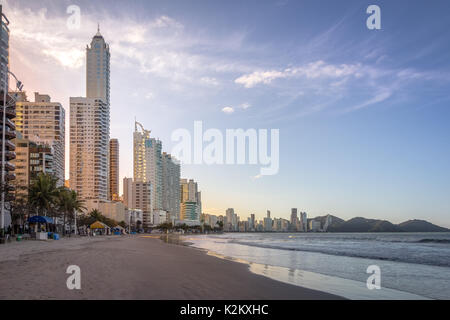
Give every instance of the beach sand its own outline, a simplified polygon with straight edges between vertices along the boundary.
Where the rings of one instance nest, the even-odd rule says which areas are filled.
[[[164,299],[219,300],[242,299],[258,300],[275,299],[340,299],[340,297],[321,292],[279,282],[250,272],[247,265],[207,255],[204,251],[189,247],[166,243],[156,238],[137,235],[127,236],[64,239],[57,241],[29,241],[0,245],[0,299]],[[81,290],[69,290],[66,285],[67,277],[66,270],[69,265],[78,265],[81,270]]]

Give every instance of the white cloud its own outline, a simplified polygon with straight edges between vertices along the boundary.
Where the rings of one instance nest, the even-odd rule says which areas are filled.
[[[232,107],[225,107],[222,109],[222,113],[223,112],[226,114],[230,114],[234,113],[234,108]]]
[[[251,107],[251,104],[247,103],[244,103],[239,106],[240,108],[245,110]]]
[[[326,64],[324,61],[321,60],[307,64],[308,65],[292,68],[287,68],[282,71],[273,70],[265,71],[256,71],[250,74],[243,75],[235,80],[235,83],[240,84],[247,88],[251,88],[261,83],[268,84],[277,79],[290,78],[304,78],[309,79],[328,78],[335,79],[349,77],[347,76],[361,77],[364,72],[361,64],[344,64],[338,65]]]

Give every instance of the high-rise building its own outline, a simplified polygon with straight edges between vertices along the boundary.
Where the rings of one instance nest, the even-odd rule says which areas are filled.
[[[3,7],[0,3],[0,87],[2,91],[6,88],[8,88],[8,80],[9,78],[5,76],[9,69],[9,35],[10,33],[8,25],[9,25],[9,20],[3,12]],[[3,100],[3,93],[1,98]],[[5,90],[8,91],[8,89]],[[6,84],[5,82],[6,79]]]
[[[143,227],[146,228],[150,227],[153,223],[153,212],[154,208],[152,200],[153,196],[153,188],[151,182],[144,182],[134,181],[132,184],[132,209],[138,209],[142,210],[143,214]]]
[[[134,150],[133,154],[134,158],[134,182],[151,182],[153,189],[153,193],[152,198],[153,208],[159,210],[163,209],[162,196],[162,177],[162,141],[150,137],[150,131],[145,129],[140,123],[136,122],[133,142],[134,144]],[[141,131],[137,130],[140,126]]]
[[[0,228],[5,228],[11,224],[11,216],[9,210],[9,203],[14,197],[14,186],[10,183],[16,178],[14,173],[15,167],[10,161],[15,158],[15,145],[11,140],[16,137],[15,126],[12,120],[16,117],[15,106],[15,102],[9,94],[6,94],[6,101],[4,101],[5,93],[8,93],[8,77],[6,76],[9,69],[9,21],[2,11],[2,5],[0,5],[0,106],[6,105],[5,114],[3,108],[0,108],[0,133],[1,135],[5,134],[5,154],[3,155],[0,148],[0,164],[4,163],[5,169],[4,176],[5,182],[4,186],[0,186],[2,199],[5,201],[5,205],[1,209],[3,213],[1,217]],[[5,115],[5,132],[3,132],[3,118]],[[2,143],[2,139],[0,139],[0,143]]]
[[[251,214],[250,221],[250,228],[253,232],[256,228],[255,217],[255,214]]]
[[[291,215],[290,220],[291,230],[293,231],[297,231],[298,217],[297,212],[297,208],[292,208],[291,211]]]
[[[98,29],[86,51],[86,97],[80,97],[70,98],[70,187],[78,192],[80,199],[92,199],[107,200],[109,190],[109,155],[110,121],[110,56],[109,47]]]
[[[197,213],[197,203],[195,202],[186,201],[188,202],[183,202],[181,205],[181,211],[180,216],[181,220],[199,220]]]
[[[119,143],[117,139],[110,139],[109,144],[109,199],[113,201],[119,201]]]
[[[162,183],[163,181],[162,190],[162,207],[168,214],[171,219],[169,220],[175,219],[180,220],[180,165],[178,161],[173,157],[170,154],[164,153],[162,155]]]
[[[271,218],[271,214],[270,210],[267,210],[267,218]]]
[[[299,231],[307,232],[308,230],[308,226],[307,213],[305,212],[301,212],[300,215],[300,222],[301,230]]]
[[[237,226],[236,225],[236,216],[237,216],[234,211],[234,208],[228,208],[226,211],[226,226],[224,226],[225,230],[230,231],[235,231]]]
[[[28,102],[25,92],[20,94],[16,103],[16,117],[14,121],[17,131],[21,133],[23,138],[40,145],[45,144],[51,146],[54,152],[53,171],[55,176],[58,180],[58,186],[63,186],[65,179],[65,111],[60,102],[51,102],[50,96],[36,92],[34,95],[34,102]]]
[[[108,177],[109,173],[108,164],[109,142],[109,107],[102,99],[82,98],[72,98],[70,100],[70,187],[77,192],[81,199],[97,199],[106,200],[108,197]]]
[[[133,180],[134,179],[125,177],[123,180],[123,201],[124,205],[128,208],[133,208],[133,196],[132,198],[133,190],[132,192],[133,184]]]
[[[98,32],[93,38],[90,45],[86,49],[86,98],[102,99],[110,107],[110,53],[109,46],[105,41],[103,37],[100,33],[100,28],[98,28]]]
[[[54,151],[50,145],[40,145],[22,137],[21,133],[17,133],[17,137],[14,141],[16,146],[16,158],[12,162],[16,168],[15,172],[16,176],[14,183],[16,191],[16,198],[26,200],[28,196],[28,188],[40,173],[54,174]]]
[[[191,213],[189,219],[184,217],[183,209],[181,211],[180,218],[183,220],[200,220],[201,213],[202,209],[201,198],[201,192],[198,191],[198,184],[194,180],[180,179],[180,184],[181,208],[183,207],[183,203],[189,203],[188,207],[191,211],[194,202],[195,204],[195,219],[192,219],[193,215]]]

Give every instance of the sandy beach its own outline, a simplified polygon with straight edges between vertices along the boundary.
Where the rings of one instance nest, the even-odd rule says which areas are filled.
[[[81,238],[64,239],[57,241],[33,241],[17,242],[0,246],[0,299],[189,299],[196,300],[211,299],[215,300],[246,299],[340,299],[340,297],[321,292],[279,282],[250,272],[247,265],[207,255],[204,251],[190,247],[165,243],[155,237],[136,236]],[[66,285],[66,281],[69,276],[66,272],[68,265],[78,265],[81,270],[81,290],[69,290]]]

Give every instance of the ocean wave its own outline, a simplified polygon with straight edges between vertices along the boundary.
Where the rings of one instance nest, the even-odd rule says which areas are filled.
[[[392,254],[388,256],[379,255],[372,253],[365,253],[370,251],[365,250],[358,251],[338,250],[335,248],[328,249],[322,248],[301,247],[301,248],[257,243],[237,240],[236,238],[228,242],[230,243],[266,249],[272,249],[288,251],[320,253],[338,256],[343,256],[378,260],[411,263],[444,267],[450,267],[450,259],[445,259],[441,257],[434,257],[434,259],[425,259],[419,255],[403,256]],[[432,240],[433,242],[438,241],[449,241],[446,239],[422,239],[428,241]]]
[[[418,241],[415,242],[418,243],[437,243],[450,244],[450,239],[422,239]]]

